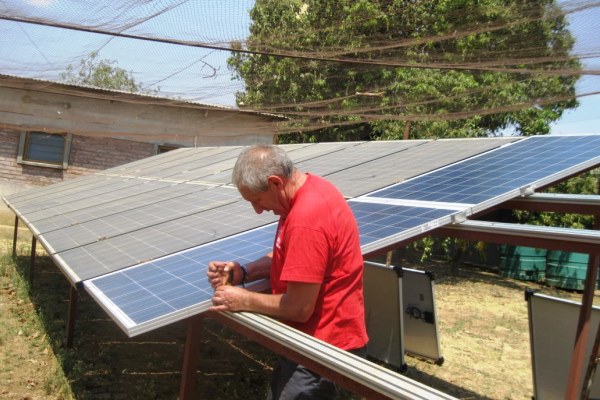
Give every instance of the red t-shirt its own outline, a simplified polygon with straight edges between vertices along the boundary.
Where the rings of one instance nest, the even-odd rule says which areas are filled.
[[[313,314],[306,323],[286,322],[292,327],[345,350],[350,350],[362,347],[368,342],[365,323],[363,289],[363,260],[360,246],[358,228],[353,214],[349,206],[337,188],[323,178],[313,175],[307,174],[307,179],[292,200],[290,212],[285,219],[280,219],[274,246],[270,280],[273,294],[281,294],[286,292],[287,282],[321,283],[321,287]]]

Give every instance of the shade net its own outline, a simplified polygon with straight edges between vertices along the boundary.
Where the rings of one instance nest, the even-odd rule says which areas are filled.
[[[218,1],[164,0],[160,1],[0,0],[0,75],[80,84],[82,62],[105,62],[128,73],[137,82],[134,91],[147,95],[149,104],[153,98],[167,98],[274,114],[286,118],[276,123],[280,132],[313,131],[319,128],[394,121],[416,124],[424,122],[461,121],[471,118],[500,118],[494,127],[507,127],[501,115],[545,109],[548,113],[575,106],[571,101],[600,93],[600,42],[596,40],[600,2],[588,0],[558,1],[531,1],[461,2],[421,1],[338,2],[299,1],[278,2],[242,0]],[[248,64],[260,60],[271,67],[262,72],[243,72],[227,64],[235,56]],[[273,13],[267,24],[255,6]],[[327,90],[316,90],[320,84]]]

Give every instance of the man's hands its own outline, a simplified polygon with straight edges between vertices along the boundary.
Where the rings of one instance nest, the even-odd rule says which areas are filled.
[[[244,280],[245,275],[238,262],[226,261],[213,261],[208,263],[207,277],[209,282],[214,289],[211,311],[246,311],[260,313],[282,320],[300,322],[306,322],[313,314],[321,286],[319,283],[287,282],[287,288],[286,293],[281,294],[261,293],[247,290],[239,286]],[[268,279],[272,258],[271,253],[250,263],[251,267],[248,272],[247,280],[253,282],[259,279]],[[231,282],[227,278],[231,271],[233,278]]]
[[[244,289],[235,287],[235,285],[242,283],[244,274],[238,262],[226,261],[213,261],[208,263],[207,276],[209,282],[215,291],[212,299],[213,305],[209,310],[216,311],[238,311],[242,310],[243,300],[248,294]]]
[[[222,285],[226,285],[228,284],[235,285],[241,283],[243,273],[240,268],[240,264],[236,262],[213,261],[208,263],[207,277],[210,284],[215,289]]]
[[[222,285],[216,288],[212,300],[213,306],[209,309],[212,311],[242,311],[247,309],[246,303],[249,293],[246,289],[229,285]]]

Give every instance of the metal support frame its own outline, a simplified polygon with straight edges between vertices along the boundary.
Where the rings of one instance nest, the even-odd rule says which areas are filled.
[[[600,353],[600,324],[596,329],[596,339],[592,348],[592,353],[588,362],[588,366],[581,390],[581,399],[588,399],[590,395],[590,389],[592,386],[592,382],[596,373],[596,368],[598,365]],[[598,274],[598,269],[600,269],[600,257],[596,256],[590,258],[588,266],[588,270],[592,267]],[[594,229],[600,230],[600,212],[594,213]],[[600,192],[600,179],[597,180],[598,186],[598,192]],[[592,282],[596,282],[595,277],[592,281]]]
[[[78,292],[75,286],[71,286],[70,291],[69,308],[67,325],[66,340],[66,344],[68,348],[72,347],[73,343],[76,314],[77,305],[78,297]]]
[[[585,350],[587,346],[588,338],[590,330],[590,323],[594,292],[596,285],[598,262],[600,259],[600,255],[590,255],[584,286],[584,291],[579,316],[574,347],[572,355],[569,376],[567,382],[567,387],[565,395],[565,399],[570,400],[577,400],[581,391],[582,374],[584,369],[585,357]]]
[[[597,275],[600,268],[600,255],[590,255],[586,275],[584,298],[587,302],[582,302],[578,327],[584,324],[584,319],[589,331],[589,321],[592,306]],[[581,389],[581,399],[588,399],[592,381],[595,374],[598,358],[600,343],[600,324],[597,328],[596,336]],[[571,373],[569,377],[569,382],[574,378],[576,373],[581,374],[579,369],[583,369],[583,350],[578,350],[577,345],[578,341],[576,341],[575,348],[573,353]],[[594,215],[594,229],[600,231],[600,211]],[[567,396],[573,396],[570,398],[576,398],[576,388],[569,388],[572,392],[567,391]],[[589,309],[590,310],[584,310],[584,303]],[[581,360],[576,357],[576,353],[581,356]],[[585,350],[586,342],[581,345]],[[599,190],[600,192],[600,180],[598,180]],[[587,333],[583,338],[588,338]]]
[[[588,399],[594,377],[596,372],[597,366],[600,361],[600,323],[596,332],[596,336],[590,357],[588,363],[588,367],[584,379],[581,392],[581,399]],[[594,229],[600,230],[600,211],[594,214]],[[591,258],[589,261],[588,267],[595,265],[597,269],[600,269],[600,260],[596,259],[593,265]],[[600,193],[600,175],[597,179],[597,192]]]
[[[263,315],[244,312],[234,313],[221,313],[209,312],[209,315],[222,324],[253,340],[279,354],[299,363],[345,388],[368,399],[418,399],[427,400],[456,399],[451,396],[376,364],[335,347]]]
[[[28,278],[30,286],[33,285],[34,273],[34,268],[36,256],[36,248],[37,240],[35,236],[32,236],[31,248],[30,259],[28,275]]]
[[[590,384],[596,368],[600,338],[600,325],[597,329],[596,338],[581,389],[578,391],[584,364],[584,350],[587,345],[587,340],[590,328],[589,326],[594,293],[600,260],[600,255],[593,249],[589,251],[574,249],[567,249],[567,251],[577,251],[590,254],[579,317],[576,336],[569,373],[568,384],[565,396],[568,400],[581,398],[586,400],[589,395]],[[534,211],[545,211],[594,215],[594,230],[600,230],[600,195],[581,195],[536,193],[530,196],[511,200],[502,204],[497,208],[513,208]],[[598,184],[598,191],[600,194],[600,178]],[[538,247],[550,248],[547,244]]]
[[[187,326],[187,330],[181,378],[180,385],[179,400],[185,400],[192,399],[194,395],[196,371],[198,365],[203,317],[203,315],[196,316],[186,319]]]
[[[441,227],[432,232],[433,235],[455,237],[469,240],[527,246],[557,250],[595,254],[600,254],[600,232],[593,230],[562,228],[555,228],[540,226],[468,220],[459,224]]]
[[[18,230],[19,220],[18,216],[15,215],[15,221],[14,226],[13,239],[12,254],[13,258],[16,258],[16,251],[18,234]]]
[[[600,214],[600,195],[584,195],[562,194],[536,193],[529,196],[510,200],[498,206],[504,208],[516,209],[532,211],[542,211],[583,214],[596,215]]]
[[[70,289],[68,317],[66,335],[66,343],[67,347],[72,347],[73,343],[77,304],[78,300],[78,292],[75,286],[71,285]],[[34,281],[34,270],[36,258],[37,246],[37,238],[34,233],[32,236],[30,258],[28,274],[28,281],[31,287]],[[12,253],[13,257],[16,257],[16,251],[18,234],[19,216],[15,214],[15,219],[13,237],[13,244]]]
[[[588,365],[581,389],[581,393],[580,398],[586,400],[588,399],[599,360],[600,342],[600,324],[596,330],[596,335],[590,356],[588,361]],[[600,261],[600,256],[595,256],[589,258],[588,269],[586,275],[586,286],[588,281],[595,283]],[[596,271],[594,277],[588,276],[590,270]],[[589,326],[589,316],[586,320]],[[594,289],[592,287],[591,292],[593,293]],[[593,302],[593,297],[589,301]],[[590,304],[590,308],[594,305]],[[571,376],[569,380],[570,383]],[[582,307],[583,309],[583,302]]]

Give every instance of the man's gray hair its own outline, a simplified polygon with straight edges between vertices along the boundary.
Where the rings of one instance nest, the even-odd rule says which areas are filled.
[[[268,186],[268,177],[274,175],[286,178],[290,178],[294,170],[294,165],[284,150],[277,146],[269,145],[257,145],[246,148],[242,151],[238,157],[232,173],[232,183],[239,188],[245,188],[253,192],[263,192],[267,190]]]

